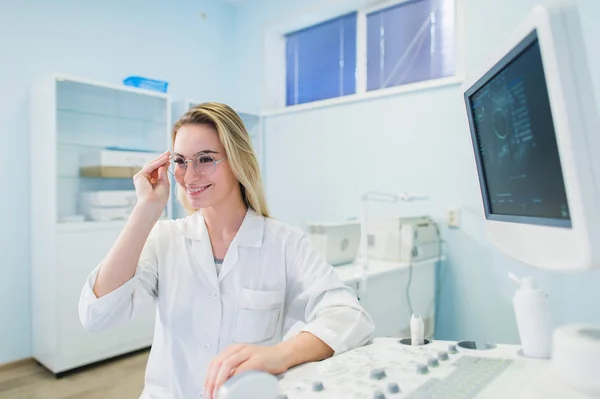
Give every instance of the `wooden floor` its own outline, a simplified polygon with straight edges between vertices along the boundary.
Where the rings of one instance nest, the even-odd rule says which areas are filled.
[[[34,360],[21,362],[0,368],[0,399],[138,399],[143,389],[145,370],[149,351],[144,351],[68,374],[57,379],[46,369],[39,365]]]

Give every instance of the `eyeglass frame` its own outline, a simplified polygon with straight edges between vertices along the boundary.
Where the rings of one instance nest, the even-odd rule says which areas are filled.
[[[209,154],[204,152],[200,152],[193,157],[194,158],[204,155],[204,156],[208,156],[212,158],[214,166],[212,171],[209,175],[199,171],[194,167],[194,170],[198,173],[208,176],[213,175],[216,170],[217,165],[228,157],[226,156],[219,160],[215,160],[213,156]],[[169,165],[175,157],[179,157],[185,164],[185,170],[182,174],[178,175],[173,172],[172,175],[176,177],[180,177],[185,175],[187,173],[188,163],[191,162],[193,167],[194,159],[187,159],[175,154],[171,154],[169,157]]]

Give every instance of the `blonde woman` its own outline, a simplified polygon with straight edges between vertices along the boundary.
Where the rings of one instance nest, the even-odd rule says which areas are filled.
[[[213,398],[216,391],[231,376],[247,370],[259,370],[277,374],[304,362],[317,361],[362,345],[371,338],[374,328],[372,320],[359,304],[352,291],[337,279],[334,270],[312,246],[301,231],[270,217],[265,200],[258,166],[249,136],[239,116],[227,105],[206,102],[191,109],[173,126],[173,153],[167,152],[145,166],[134,178],[138,201],[122,233],[102,262],[91,273],[83,288],[80,303],[80,316],[83,326],[90,330],[105,329],[128,322],[145,302],[155,303],[157,315],[154,339],[146,371],[145,387],[141,399],[189,398]],[[174,176],[178,187],[178,198],[191,214],[187,217],[175,220],[159,220],[170,193],[169,172]]]

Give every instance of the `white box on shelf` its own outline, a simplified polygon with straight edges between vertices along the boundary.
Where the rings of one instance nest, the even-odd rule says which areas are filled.
[[[123,167],[140,167],[161,155],[160,153],[136,151],[116,150],[101,150],[85,154],[80,157],[80,167],[87,167],[110,166]]]
[[[147,163],[158,157],[160,153],[116,150],[102,150],[81,155],[79,162],[80,175],[86,177],[123,178],[131,178]]]
[[[137,196],[135,190],[100,190],[96,191],[86,191],[81,193],[80,196],[81,205],[88,207],[133,207],[137,201]]]
[[[134,207],[127,206],[123,207],[102,207],[82,206],[82,212],[85,216],[87,220],[100,221],[126,220],[130,215]]]

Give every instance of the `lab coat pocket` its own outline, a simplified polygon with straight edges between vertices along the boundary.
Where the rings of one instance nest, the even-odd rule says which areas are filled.
[[[242,343],[259,343],[270,340],[274,337],[279,320],[283,301],[283,291],[269,291],[253,290],[244,288],[241,293],[239,303],[235,330],[234,335],[234,341]]]

